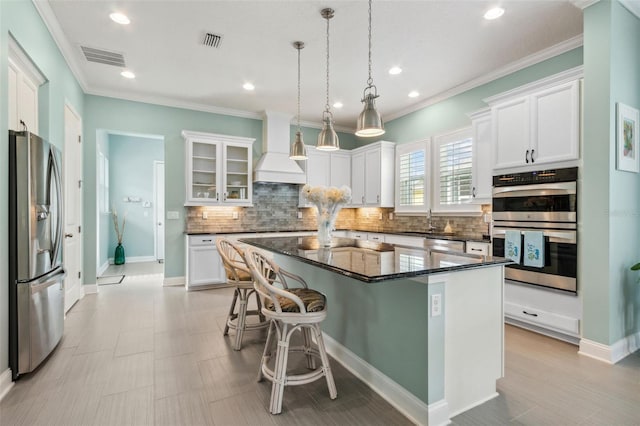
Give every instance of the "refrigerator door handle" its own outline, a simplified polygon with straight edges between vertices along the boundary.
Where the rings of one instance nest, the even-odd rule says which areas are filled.
[[[49,154],[50,156],[51,166],[49,178],[54,180],[55,190],[56,191],[57,207],[56,221],[55,240],[54,250],[52,252],[51,265],[55,267],[62,244],[62,238],[63,204],[61,186],[61,174],[59,165],[53,149],[51,149]]]
[[[37,280],[30,284],[30,292],[32,296],[50,287],[55,284],[60,284],[62,287],[62,279],[66,276],[66,272],[64,270],[54,275],[48,275]]]

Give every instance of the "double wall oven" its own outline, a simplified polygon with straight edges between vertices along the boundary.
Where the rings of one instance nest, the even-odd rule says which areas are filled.
[[[494,225],[492,233],[493,241],[493,255],[505,257],[505,238],[507,231],[542,231],[545,251],[543,267],[524,266],[523,262],[506,266],[505,279],[577,294],[577,168],[560,169],[502,175],[493,177],[493,187],[492,210]]]

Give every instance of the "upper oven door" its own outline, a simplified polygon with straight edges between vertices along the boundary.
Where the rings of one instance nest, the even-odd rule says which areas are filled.
[[[577,207],[576,182],[549,183],[515,186],[493,187],[492,212],[494,220],[517,221],[575,222],[577,218],[576,211]]]

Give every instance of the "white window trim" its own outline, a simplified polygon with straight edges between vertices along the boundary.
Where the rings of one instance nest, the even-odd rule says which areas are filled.
[[[471,202],[452,205],[441,205],[439,197],[440,177],[440,165],[438,160],[439,156],[439,149],[440,145],[457,141],[464,139],[472,138],[472,127],[467,127],[455,131],[435,136],[431,148],[432,168],[432,213],[440,215],[482,215],[481,205],[471,204]],[[476,166],[472,163],[472,168]]]
[[[431,177],[431,163],[430,159],[431,147],[431,137],[423,140],[409,143],[396,145],[396,165],[395,169],[396,179],[395,202],[395,206],[394,210],[396,215],[423,215],[428,213],[430,206],[430,190],[431,186],[429,181]],[[424,199],[422,205],[410,206],[402,206],[400,203],[400,157],[410,152],[423,150],[425,161],[424,167],[425,171]]]

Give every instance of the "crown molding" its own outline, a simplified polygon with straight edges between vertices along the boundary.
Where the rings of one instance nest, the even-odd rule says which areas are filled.
[[[620,2],[623,6],[637,17],[640,18],[640,2],[636,0],[619,0]]]
[[[583,35],[581,34],[550,47],[542,50],[475,79],[469,81],[425,100],[419,103],[387,116],[386,121],[390,121],[401,117],[408,114],[435,104],[462,93],[518,71],[556,56],[574,49],[583,45]]]
[[[598,2],[600,0],[570,0],[571,3],[576,7],[582,10]]]
[[[32,0],[32,2],[54,40],[72,73],[85,93],[88,91],[88,85],[86,79],[77,61],[73,48],[67,39],[48,1],[44,0]]]

